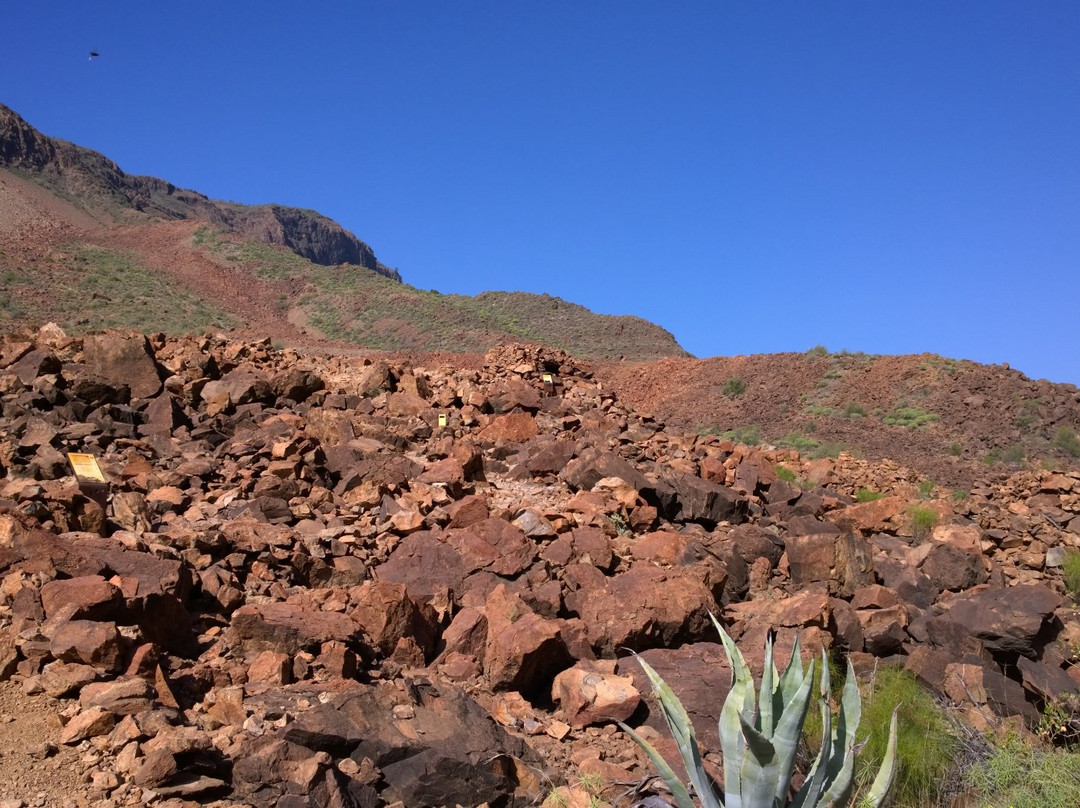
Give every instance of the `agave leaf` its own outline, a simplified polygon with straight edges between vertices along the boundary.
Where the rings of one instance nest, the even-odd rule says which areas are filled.
[[[774,715],[781,713],[791,701],[793,697],[802,685],[804,678],[804,672],[801,655],[801,648],[799,636],[796,635],[791,658],[780,679],[773,698],[774,704]]]
[[[782,803],[786,801],[791,778],[805,719],[809,706],[813,680],[814,662],[811,663],[809,676],[804,678],[802,685],[785,707],[784,711],[777,724],[772,739],[778,762],[778,772],[775,786],[774,797]]]
[[[826,777],[829,786],[822,798],[824,804],[845,805],[850,798],[854,766],[854,748],[855,736],[861,716],[861,697],[858,690],[854,670],[849,660],[836,733],[834,739],[829,768]]]
[[[705,771],[692,722],[681,702],[659,674],[638,655],[637,660],[648,677],[660,704],[665,719],[678,748],[688,775],[700,800],[706,808],[723,804],[716,795]]]
[[[718,727],[723,756],[725,803],[728,808],[743,808],[740,765],[745,752],[745,741],[741,728],[742,723],[750,723],[753,719],[755,696],[754,685],[751,673],[740,650],[714,616],[709,614],[721,638],[732,672],[732,685],[721,711]]]
[[[890,724],[889,737],[883,761],[869,791],[860,803],[868,808],[875,808],[881,805],[894,781],[897,767],[897,737],[898,725],[897,716],[899,705],[893,711]]]
[[[687,790],[668,763],[656,750],[652,745],[628,726],[619,721],[619,726],[640,746],[650,759],[654,766],[669,788],[676,803],[677,808],[696,808]]]
[[[746,750],[740,767],[741,779],[741,797],[743,805],[749,808],[772,808],[775,794],[779,763],[774,745],[766,736],[744,720],[741,727],[746,741]]]
[[[823,727],[822,744],[803,785],[798,791],[792,801],[790,808],[813,808],[819,804],[819,799],[825,784],[825,775],[828,768],[828,759],[832,747],[831,742],[833,733],[831,720],[832,715],[827,702],[823,698],[819,703]]]
[[[777,680],[776,671],[773,660],[773,641],[771,630],[767,635],[765,647],[765,656],[763,674],[760,687],[758,718],[758,727],[763,735],[767,738],[771,738],[774,728],[774,684]]]

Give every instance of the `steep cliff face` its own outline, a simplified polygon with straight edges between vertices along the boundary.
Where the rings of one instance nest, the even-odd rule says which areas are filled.
[[[213,200],[195,191],[179,188],[164,180],[153,177],[127,175],[113,162],[98,152],[43,135],[8,107],[0,104],[0,165],[38,176],[58,192],[70,198],[136,211],[156,218],[205,220],[239,235],[284,247],[317,264],[331,266],[342,264],[361,265],[400,282],[400,275],[377,260],[371,247],[332,220],[314,211],[275,205],[250,206]]]

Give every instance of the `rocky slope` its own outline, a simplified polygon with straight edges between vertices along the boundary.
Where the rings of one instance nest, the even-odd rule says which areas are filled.
[[[669,332],[637,317],[596,315],[582,307],[545,295],[491,292],[476,296],[444,295],[403,285],[399,274],[378,262],[370,248],[332,221],[316,213],[275,205],[247,206],[215,201],[154,178],[129,176],[99,153],[42,135],[6,107],[0,106],[0,330],[12,330],[54,321],[76,334],[112,326],[179,334],[231,327],[241,336],[271,336],[275,341],[298,346],[363,347],[387,350],[481,352],[511,341],[527,340],[560,346],[582,357],[644,359],[688,356]]]
[[[1080,474],[1040,470],[973,485],[965,500],[942,497],[916,471],[848,456],[808,461],[792,451],[750,449],[713,436],[682,433],[624,405],[577,360],[556,350],[512,345],[490,353],[477,369],[412,365],[358,357],[313,356],[214,337],[170,339],[123,332],[75,338],[49,328],[0,342],[0,675],[0,706],[17,725],[22,704],[53,711],[33,744],[1,749],[7,778],[0,798],[61,805],[526,805],[549,797],[549,804],[634,802],[651,784],[647,763],[613,722],[625,719],[670,752],[631,650],[641,652],[686,700],[712,763],[716,763],[715,718],[727,679],[707,614],[719,614],[755,666],[768,630],[785,650],[799,633],[807,653],[828,648],[867,672],[879,664],[905,665],[979,728],[1002,720],[1035,727],[1043,703],[1080,690],[1080,620],[1063,591],[1060,568],[1065,552],[1080,546]],[[93,453],[108,479],[107,490],[79,489],[64,454]],[[888,495],[872,502],[855,501],[862,487]]]
[[[316,212],[274,205],[249,206],[212,200],[197,192],[179,188],[166,181],[152,177],[128,175],[104,155],[77,145],[43,135],[9,108],[0,104],[0,166],[19,171],[38,180],[82,208],[98,216],[107,213],[122,215],[133,212],[165,220],[183,219],[209,222],[240,236],[284,247],[317,264],[326,265],[350,264],[362,266],[399,281],[401,275],[379,263],[370,247],[336,223]]]
[[[687,431],[757,433],[762,444],[789,445],[813,454],[835,453],[842,449],[857,451],[869,459],[892,459],[922,472],[937,483],[964,490],[989,473],[1003,474],[1045,463],[1058,467],[1077,468],[1080,457],[1080,393],[1074,385],[1034,381],[1015,370],[932,355],[876,356],[817,350],[808,353],[664,360],[660,362],[603,364],[596,374],[628,404]]]

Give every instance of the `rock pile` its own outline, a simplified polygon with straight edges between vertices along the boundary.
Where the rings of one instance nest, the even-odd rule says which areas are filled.
[[[71,804],[313,806],[526,804],[567,782],[599,782],[608,801],[648,774],[648,765],[613,722],[660,728],[632,651],[641,652],[684,699],[714,757],[715,722],[728,676],[707,615],[720,614],[754,665],[770,628],[784,652],[799,634],[807,651],[836,648],[867,670],[879,661],[905,665],[979,723],[1007,715],[1034,724],[1043,702],[1080,689],[1073,656],[1080,643],[1080,622],[1064,596],[1059,568],[1066,548],[1080,546],[1080,476],[1035,471],[973,490],[964,501],[931,501],[938,525],[927,531],[910,517],[917,488],[907,472],[848,458],[805,463],[794,453],[753,450],[714,438],[672,433],[650,416],[627,410],[571,357],[556,350],[511,345],[489,353],[483,370],[425,369],[371,358],[305,357],[267,344],[114,332],[75,339],[48,328],[0,340],[0,678],[55,699],[62,743],[84,751],[85,788]],[[106,499],[71,476],[67,452],[93,453],[110,484]],[[860,504],[852,494],[869,479],[893,496]],[[803,487],[777,477],[778,464],[797,471]]]

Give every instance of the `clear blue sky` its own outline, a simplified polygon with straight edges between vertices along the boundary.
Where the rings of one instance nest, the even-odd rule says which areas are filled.
[[[282,3],[281,1],[8,3],[0,33],[0,99],[46,133],[103,151],[129,173],[156,175],[216,198],[311,207],[339,220],[414,286],[468,294],[494,289],[546,292],[606,313],[639,315],[663,325],[695,356],[805,350],[814,345],[874,353],[932,352],[989,363],[1007,362],[1032,377],[1080,383],[1080,3],[1047,1],[709,2],[512,0]]]

